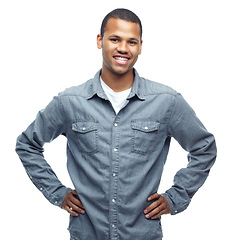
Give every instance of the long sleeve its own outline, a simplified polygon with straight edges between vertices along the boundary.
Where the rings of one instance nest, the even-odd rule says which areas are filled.
[[[206,130],[206,129],[197,117],[195,113],[180,94],[176,94],[175,100],[168,130],[170,136],[174,137],[179,143],[188,153],[188,163],[187,167],[182,169],[177,172],[174,178],[174,184],[164,195],[167,199],[169,201],[172,212],[171,214],[173,215],[183,211],[187,208],[192,198],[199,188],[203,185],[216,158],[216,146],[214,136]]]
[[[50,142],[58,136],[63,133],[65,124],[64,125],[63,110],[60,101],[60,97],[55,97],[45,109],[39,112],[34,122],[17,138],[16,151],[19,156],[28,175],[32,181],[48,200],[53,204],[61,207],[64,198],[66,194],[70,189],[65,187],[59,180],[56,175],[53,171],[50,166],[44,158],[43,152],[44,152],[43,146],[46,142]]]

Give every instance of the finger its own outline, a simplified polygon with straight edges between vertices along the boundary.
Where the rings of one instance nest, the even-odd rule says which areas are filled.
[[[144,211],[145,215],[146,214],[150,212],[154,209],[158,207],[160,204],[159,205],[158,201],[156,201],[154,202],[147,207]]]
[[[165,214],[166,214],[166,210],[162,210],[162,211],[150,218],[152,219],[153,219],[153,220],[158,218]]]
[[[80,200],[79,200],[73,195],[78,193],[74,190],[70,192],[69,191],[65,198],[63,202],[62,207],[64,209],[69,213],[74,216],[78,216],[78,213],[80,213],[84,214],[85,212],[84,207]]]
[[[161,211],[165,210],[165,208],[163,204],[162,204],[158,206],[151,211],[147,214],[144,216],[147,218],[151,218],[156,215],[160,213]]]
[[[78,196],[78,195],[75,189],[73,191],[72,189],[72,194]]]
[[[159,199],[148,206],[144,211],[144,213],[148,213],[154,209],[156,208],[164,202],[162,200],[164,199],[160,198]]]
[[[81,201],[72,195],[70,198],[70,200],[71,202],[79,207],[84,209],[84,207]]]
[[[160,198],[161,195],[157,193],[155,193],[153,194],[148,197],[148,201],[152,201],[151,200]]]
[[[85,210],[79,207],[72,202],[71,202],[67,205],[71,206],[69,207],[73,209],[72,210],[82,214],[86,213],[85,212]]]
[[[153,202],[158,204],[152,204],[144,211],[146,215],[144,216],[147,218],[155,219],[159,217],[164,214],[168,214],[171,213],[171,209],[169,204],[165,197],[161,196],[160,197],[157,201]],[[147,210],[151,212],[146,213]],[[154,207],[153,209],[151,208]]]
[[[80,215],[76,212],[71,209],[73,208],[71,208],[67,205],[64,209],[70,214],[73,216],[78,216]]]
[[[84,207],[82,203],[79,199],[77,199],[78,195],[75,189],[73,190],[72,191],[72,197],[70,197],[71,201],[75,204],[81,207],[81,208],[85,208]],[[77,197],[75,197],[76,195]]]

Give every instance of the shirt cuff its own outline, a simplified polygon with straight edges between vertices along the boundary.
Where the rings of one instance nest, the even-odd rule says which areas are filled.
[[[174,188],[171,188],[164,193],[161,195],[164,196],[166,198],[170,206],[171,210],[171,215],[175,215],[183,211],[187,208],[191,201],[191,199],[187,197],[185,198],[181,198]]]
[[[53,195],[48,199],[51,204],[52,202],[52,204],[61,208],[62,208],[62,204],[64,199],[66,195],[69,191],[73,191],[72,190],[71,188],[66,188],[65,186],[63,187],[57,192],[55,193],[57,194]]]

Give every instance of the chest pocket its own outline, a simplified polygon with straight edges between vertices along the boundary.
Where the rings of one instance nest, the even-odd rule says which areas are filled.
[[[94,122],[77,122],[72,124],[72,130],[75,131],[75,140],[78,145],[79,150],[88,154],[92,154],[98,151],[97,146],[98,141],[97,126],[98,123]]]
[[[157,135],[159,129],[160,123],[158,122],[150,121],[144,120],[146,121],[135,120],[131,122],[133,135],[132,140],[132,151],[141,154],[147,154],[152,152],[156,150]]]

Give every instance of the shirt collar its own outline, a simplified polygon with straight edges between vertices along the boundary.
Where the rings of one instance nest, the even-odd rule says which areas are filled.
[[[142,78],[141,78],[135,69],[134,70],[134,74],[135,76],[131,92],[127,98],[128,100],[136,96],[141,100],[145,100],[145,96],[144,91],[145,93],[144,82]],[[101,70],[99,70],[95,75],[90,84],[87,99],[90,99],[96,95],[101,98],[107,100],[108,100],[101,86],[100,80]]]
[[[143,78],[141,78],[135,68],[134,70],[134,74],[135,76],[131,92],[128,98],[126,99],[129,99],[134,98],[132,97],[136,96],[141,100],[145,100],[145,87],[144,82],[145,82]]]

